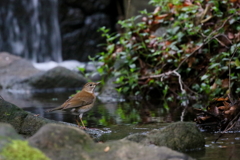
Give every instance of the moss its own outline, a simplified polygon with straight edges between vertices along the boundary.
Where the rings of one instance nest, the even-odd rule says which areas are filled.
[[[17,140],[12,140],[12,142],[5,147],[3,149],[0,153],[1,157],[3,157],[8,160],[51,160],[47,157],[39,150],[30,146],[29,145],[27,141]]]

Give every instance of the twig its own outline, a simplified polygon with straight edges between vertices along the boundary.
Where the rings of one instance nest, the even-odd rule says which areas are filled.
[[[240,115],[240,112],[238,112],[238,114],[228,123],[228,125],[225,127],[225,130],[221,132],[221,134],[219,135],[219,137],[215,140],[215,143],[217,142],[218,139],[226,132],[229,131],[231,129],[232,129],[235,124],[237,123],[237,121]],[[230,126],[230,123],[235,122]],[[230,127],[229,127],[230,126]]]
[[[178,77],[180,88],[183,94],[186,92],[183,88],[182,84],[181,75],[177,72],[175,71],[177,70],[173,70],[173,73],[177,75]]]
[[[211,35],[213,35],[213,34],[217,33],[220,29],[224,27],[227,21],[235,15],[234,13],[233,15],[229,16],[223,23],[221,26],[209,34],[206,39],[210,39],[209,40],[205,42],[205,44],[212,40],[212,39],[216,37]],[[210,38],[211,37],[213,38]]]
[[[182,61],[181,62],[175,70],[178,70],[186,60],[190,57],[204,45],[205,45],[205,43],[199,46],[191,53],[189,53],[191,54]]]
[[[181,91],[183,96],[187,96],[185,94],[186,92],[183,88],[181,76],[175,69],[173,72],[173,73],[178,76],[179,83]],[[181,115],[180,120],[183,121],[184,119],[185,113],[188,105],[186,104],[188,103],[182,105],[184,105],[184,108]]]
[[[187,106],[185,106],[180,117],[180,121],[183,122],[185,114],[185,112],[187,108]]]
[[[229,60],[229,87],[230,99],[231,97],[231,62],[233,58],[234,57],[236,52],[237,52],[238,47],[236,45],[236,47],[233,52],[231,58]]]
[[[155,75],[153,75],[141,77],[138,79],[144,80],[142,79],[155,78],[162,78],[162,77],[171,75],[173,71],[169,71],[161,74]]]

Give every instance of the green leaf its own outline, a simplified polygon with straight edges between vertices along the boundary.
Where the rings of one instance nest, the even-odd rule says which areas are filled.
[[[210,76],[208,75],[203,75],[201,78],[201,80],[204,80],[208,78]]]
[[[115,48],[115,44],[110,44],[112,45],[108,45],[107,48],[107,49],[109,53],[113,53],[113,52]]]
[[[235,61],[235,65],[238,67],[240,67],[240,63],[239,59],[236,59]]]
[[[85,68],[77,67],[79,71],[84,73],[85,72]]]

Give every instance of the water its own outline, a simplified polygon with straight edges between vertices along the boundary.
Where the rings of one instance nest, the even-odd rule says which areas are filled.
[[[57,0],[1,0],[0,3],[0,51],[5,51],[31,60],[34,62],[41,62],[53,60],[58,62],[62,60],[61,55],[61,44],[59,24],[58,23]]]
[[[205,150],[196,152],[186,153],[189,155],[200,160],[224,160],[239,160],[240,158],[240,133],[228,133],[224,134],[215,144],[215,140],[218,138],[219,134],[215,134],[205,133],[205,139],[206,141]]]
[[[84,114],[83,119],[87,127],[92,128],[98,128],[107,132],[107,134],[103,135],[100,140],[102,141],[115,140],[123,138],[133,133],[146,132],[155,128],[159,129],[175,121],[179,121],[181,113],[181,108],[169,109],[165,109],[160,105],[154,105],[147,102],[132,102],[110,103],[103,103],[98,100],[92,110]],[[34,95],[10,94],[12,93],[0,91],[0,95],[6,100],[17,105],[27,111],[38,114],[43,117],[60,121],[63,121],[76,124],[76,117],[68,113],[59,111],[48,113],[45,112],[46,109],[52,108],[60,105],[67,99],[69,95],[74,94],[74,92],[55,93],[41,93]],[[240,133],[230,133],[224,134],[215,144],[214,141],[218,138],[219,134],[204,133],[206,141],[205,150],[189,152],[185,153],[195,158],[201,160],[214,160],[212,159],[224,160],[228,159],[235,160],[239,159],[240,155]],[[188,116],[184,118],[190,121],[194,117]]]

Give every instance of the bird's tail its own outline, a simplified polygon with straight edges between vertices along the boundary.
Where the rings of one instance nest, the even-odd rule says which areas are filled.
[[[63,108],[64,107],[60,106],[55,108],[47,110],[45,111],[47,112],[51,112],[57,110],[59,110]]]

